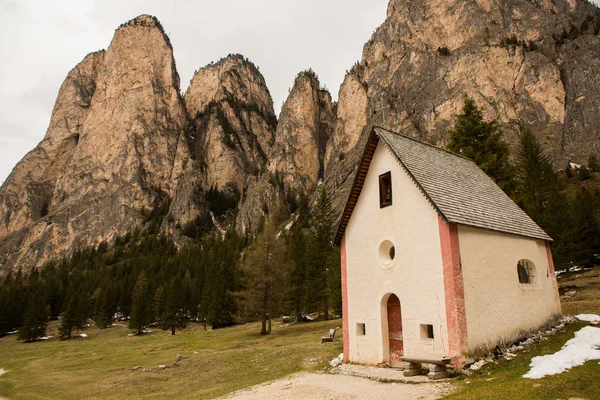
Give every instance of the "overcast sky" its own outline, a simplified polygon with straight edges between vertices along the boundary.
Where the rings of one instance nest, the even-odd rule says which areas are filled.
[[[182,91],[186,89],[195,70],[230,53],[241,53],[258,66],[265,78],[278,112],[297,73],[310,67],[317,73],[322,84],[329,88],[335,100],[346,70],[361,58],[362,48],[373,32],[385,19],[388,0],[169,0],[66,0],[0,0],[0,182],[4,181],[16,163],[44,137],[58,91],[68,72],[90,52],[107,48],[117,27],[122,23],[141,14],[153,14],[160,20],[172,43]]]
[[[362,46],[385,19],[388,0],[111,0],[0,0],[0,182],[4,181],[16,163],[44,137],[59,88],[68,72],[90,52],[107,48],[117,27],[122,23],[144,13],[157,16],[170,37],[181,82],[181,88],[184,92],[195,70],[230,53],[241,53],[255,63],[264,75],[278,112],[297,73],[310,67],[319,75],[321,84],[329,88],[335,100],[346,70],[361,58]]]

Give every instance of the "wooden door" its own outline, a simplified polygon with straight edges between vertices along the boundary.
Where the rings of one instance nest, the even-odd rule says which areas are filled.
[[[388,329],[389,337],[390,367],[399,367],[403,364],[399,357],[403,356],[403,345],[402,322],[401,307],[399,299],[396,295],[392,294],[388,300],[387,307]]]

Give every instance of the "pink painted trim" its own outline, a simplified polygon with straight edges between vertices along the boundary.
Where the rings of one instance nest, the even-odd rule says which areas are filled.
[[[551,276],[552,282],[553,287],[555,292],[555,302],[557,307],[558,313],[562,313],[562,311],[559,294],[558,287],[553,260],[550,243],[546,241],[545,244],[549,268],[549,272]]]
[[[447,223],[438,215],[438,220],[442,258],[443,272],[445,293],[446,315],[446,319],[448,332],[449,354],[453,365],[458,369],[462,368],[463,358],[463,353],[468,352],[468,342],[463,280],[461,268],[458,228],[456,224],[451,224]]]
[[[346,247],[345,234],[341,240],[340,246],[341,266],[342,299],[342,307],[343,329],[343,361],[349,361],[349,331],[348,308],[347,274]]]

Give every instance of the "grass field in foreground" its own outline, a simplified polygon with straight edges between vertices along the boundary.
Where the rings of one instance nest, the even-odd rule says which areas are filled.
[[[342,351],[341,341],[321,345],[321,336],[327,336],[328,330],[341,325],[340,320],[283,326],[274,321],[272,335],[261,336],[259,324],[251,324],[204,332],[202,326],[194,324],[173,336],[159,329],[142,336],[128,337],[129,330],[123,325],[104,330],[90,328],[85,331],[90,337],[61,341],[55,338],[31,343],[18,343],[14,335],[0,339],[0,368],[10,371],[0,377],[0,395],[12,399],[165,399],[201,399],[214,397],[303,370],[313,371],[325,368],[328,362]],[[57,335],[57,322],[50,324],[49,334]],[[174,366],[175,358],[179,353],[184,358]],[[168,369],[157,369],[160,364],[168,365]],[[148,372],[141,372],[145,368],[153,368]]]
[[[469,378],[464,377],[457,380],[457,392],[445,398],[449,400],[482,399],[512,399],[516,400],[525,399],[600,399],[600,367],[599,360],[591,360],[581,366],[575,367],[559,375],[547,376],[541,379],[526,379],[521,376],[529,371],[529,363],[533,357],[543,355],[555,353],[564,345],[566,341],[574,337],[576,331],[590,324],[579,322],[566,327],[565,331],[548,338],[550,340],[533,345],[528,353],[522,352],[512,361],[503,360],[495,364],[489,364],[483,367]],[[562,292],[572,290],[577,291],[576,297],[562,301],[562,310],[564,314],[574,314],[587,313],[600,314],[600,268],[583,273],[573,273],[563,277],[558,281]]]

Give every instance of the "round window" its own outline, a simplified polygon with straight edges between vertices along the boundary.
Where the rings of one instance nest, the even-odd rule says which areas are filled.
[[[389,264],[394,260],[395,256],[395,248],[392,242],[388,240],[384,240],[380,245],[379,248],[379,258],[381,263],[385,265]]]

